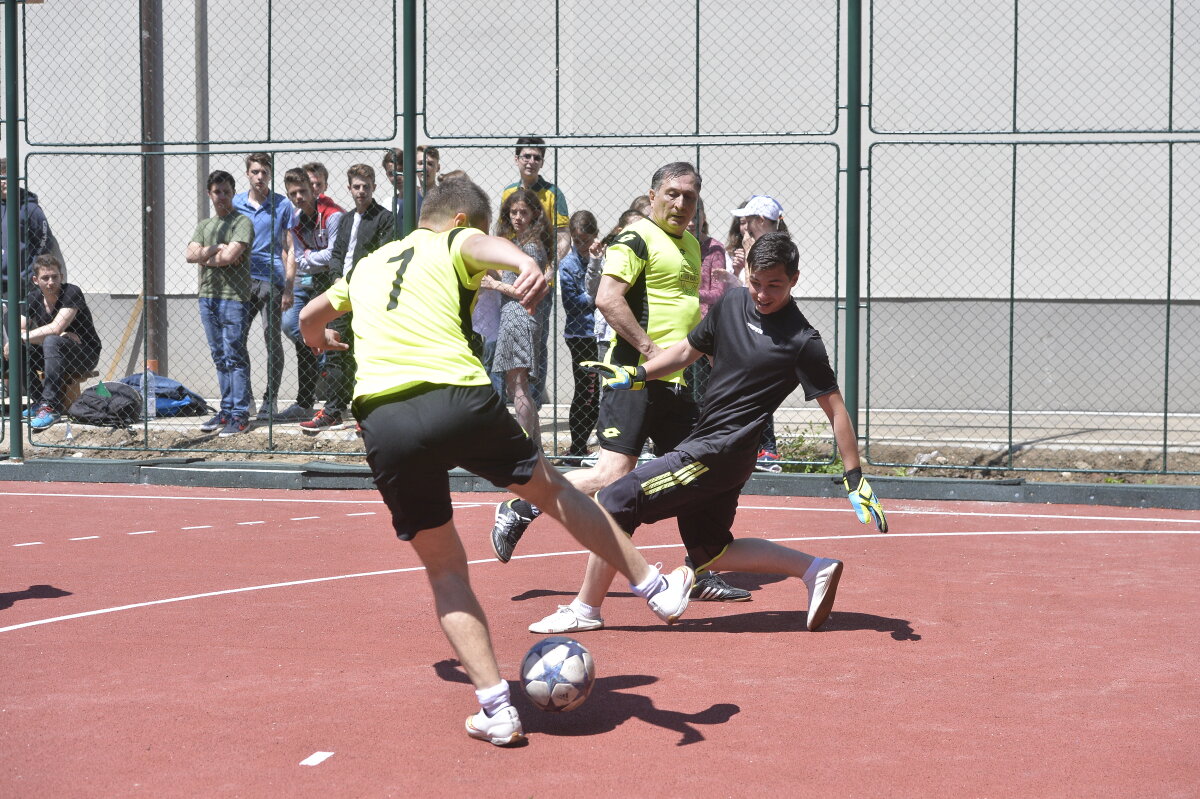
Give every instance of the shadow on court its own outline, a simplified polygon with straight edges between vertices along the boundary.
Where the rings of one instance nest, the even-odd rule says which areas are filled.
[[[0,593],[0,610],[8,609],[14,605],[17,601],[33,599],[50,599],[71,596],[70,592],[48,585],[41,584],[31,586],[27,589],[21,591]]]
[[[720,572],[720,575],[729,585],[751,591],[761,590],[764,586],[790,579],[787,575],[779,574],[758,574],[739,572]],[[531,589],[520,594],[514,595],[510,600],[515,602],[550,597],[564,597],[570,599],[576,596],[577,590]],[[630,598],[634,596],[630,591],[610,590],[606,596],[611,599],[623,597]],[[617,586],[621,580],[619,576],[613,585]],[[582,582],[582,573],[579,578]]]
[[[647,675],[617,675],[597,678],[589,699],[579,708],[567,713],[549,713],[540,711],[529,702],[517,681],[509,681],[513,705],[518,709],[526,732],[565,736],[595,735],[610,732],[629,721],[636,720],[679,733],[678,747],[706,740],[698,726],[726,723],[742,709],[738,705],[727,703],[715,704],[700,712],[689,713],[659,708],[647,697],[628,690],[657,682],[658,678]],[[470,684],[457,659],[446,659],[432,665],[440,678],[449,682]]]
[[[807,633],[807,613],[799,610],[765,610],[710,617],[700,617],[700,603],[695,603],[688,609],[688,614],[678,621],[674,627],[657,627],[652,629],[667,629],[685,631],[731,633]],[[834,610],[818,632],[837,632],[865,630],[887,633],[896,641],[919,641],[922,637],[915,632],[907,620],[879,616],[872,614]],[[615,626],[605,628],[614,631],[634,631],[650,629],[643,627],[620,627]]]

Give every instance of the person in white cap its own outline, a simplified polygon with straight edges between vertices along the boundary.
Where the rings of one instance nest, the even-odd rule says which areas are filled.
[[[779,201],[769,195],[754,195],[741,207],[730,212],[740,222],[744,223],[744,235],[741,252],[748,252],[756,241],[767,233],[777,231],[786,232],[787,229],[783,222],[783,207]],[[773,414],[770,414],[763,431],[756,468],[761,471],[777,473],[782,471],[775,432]],[[749,270],[740,270],[744,286],[748,285]]]

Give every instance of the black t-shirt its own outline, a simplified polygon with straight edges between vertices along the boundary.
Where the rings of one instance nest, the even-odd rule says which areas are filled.
[[[766,419],[801,384],[807,401],[837,391],[838,384],[820,335],[792,301],[775,313],[764,316],[757,311],[747,289],[738,287],[725,293],[687,338],[692,347],[713,356],[713,368],[705,395],[705,408],[691,434],[677,447],[698,459],[714,455],[742,458],[755,454]]]
[[[51,323],[61,308],[75,308],[77,313],[64,332],[78,335],[84,348],[100,352],[101,343],[93,322],[92,315],[81,290],[73,284],[63,284],[57,303],[51,310],[47,310],[42,293],[36,290],[27,296],[26,323],[28,331]]]

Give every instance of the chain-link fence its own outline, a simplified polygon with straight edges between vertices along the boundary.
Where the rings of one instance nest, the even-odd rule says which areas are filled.
[[[692,160],[701,171],[708,232],[721,249],[731,238],[732,211],[754,193],[776,196],[803,256],[797,301],[827,342],[835,368],[861,374],[860,431],[873,464],[1088,470],[1093,451],[1151,452],[1135,470],[1189,471],[1179,455],[1200,448],[1200,369],[1196,349],[1200,283],[1190,239],[1200,146],[1185,135],[1199,129],[1195,87],[1200,57],[1190,45],[1200,14],[1183,3],[1108,0],[1067,13],[1053,2],[873,0],[863,20],[869,97],[864,142],[867,179],[861,237],[846,203],[848,0],[815,0],[757,10],[731,0],[701,0],[685,8],[617,1],[587,7],[547,0],[515,7],[427,0],[418,9],[420,113],[426,162],[443,174],[460,170],[488,191],[497,213],[503,189],[519,181],[515,139],[533,134],[549,140],[539,177],[557,186],[568,213],[591,211],[603,238],[666,161]],[[116,7],[58,0],[22,9],[23,186],[49,221],[69,284],[80,287],[100,343],[100,353],[70,353],[61,367],[25,369],[26,431],[33,446],[193,452],[357,455],[363,451],[348,412],[336,426],[303,430],[299,419],[262,414],[243,435],[208,428],[230,379],[216,368],[190,245],[213,208],[204,183],[212,169],[230,173],[240,193],[250,189],[246,154],[263,150],[273,159],[268,192],[286,196],[285,172],[317,162],[328,170],[328,201],[353,210],[351,165],[374,169],[376,202],[393,215],[397,187],[384,156],[399,144],[401,2],[374,0],[342,9],[315,2],[145,0]],[[308,365],[279,320],[263,310],[246,337],[251,414],[272,399],[277,415],[298,402],[314,418],[338,394],[326,364]],[[539,416],[546,452],[565,455],[571,446],[572,352],[562,298],[556,287],[546,335],[547,371]],[[148,363],[159,398],[113,432],[89,424],[37,421],[43,402],[62,415],[74,391],[123,379],[145,394]],[[819,464],[835,458],[824,414],[794,394],[774,416],[783,460]],[[864,243],[862,358],[843,349],[847,271],[842,244],[848,229]],[[286,303],[278,280],[265,288],[264,309]],[[21,238],[30,251],[51,249],[22,221]],[[267,236],[265,257],[280,255],[285,239]],[[1035,446],[1049,456],[1035,465],[1018,457]],[[165,396],[173,380],[192,394]]]

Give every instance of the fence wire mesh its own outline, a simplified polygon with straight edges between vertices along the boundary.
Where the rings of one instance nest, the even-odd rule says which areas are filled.
[[[1198,430],[1195,400],[1200,394],[1200,370],[1195,363],[1195,282],[1180,237],[1188,234],[1196,144],[877,144],[871,151],[869,438],[873,462],[880,446],[901,446],[900,462],[940,457],[959,465],[969,449],[984,450],[973,462],[1005,468],[1033,444],[1078,453],[1123,447],[1158,453],[1158,457],[1132,461],[1155,472],[1168,463],[1172,449],[1194,447]],[[1066,455],[1066,466],[1086,470],[1087,454]]]
[[[397,135],[397,29],[394,0],[363,0],[350,4],[275,2],[271,0],[151,0],[101,4],[64,0],[26,9],[24,16],[24,95],[27,140],[34,145],[111,146],[155,141],[186,145],[194,142],[235,143],[391,141]],[[369,102],[359,89],[370,86]]]
[[[1196,46],[1200,12],[1194,3],[1178,3],[1173,0],[1114,0],[1077,4],[1068,11],[1056,0],[988,0],[967,4],[946,0],[871,0],[871,128],[880,133],[1030,133],[1194,132],[1200,129],[1197,95],[1200,85],[1200,54]]]
[[[1091,471],[1096,451],[1129,452],[1128,471],[1191,471],[1200,442],[1199,243],[1200,144],[1178,134],[1200,130],[1200,55],[1194,47],[1200,15],[1190,3],[1114,1],[1069,15],[1049,0],[989,0],[967,6],[947,0],[872,0],[867,19],[869,86],[862,361],[845,354],[845,108],[847,1],[809,0],[748,15],[744,1],[701,0],[683,9],[619,0],[589,7],[544,0],[518,7],[426,0],[420,6],[419,104],[429,171],[463,171],[489,193],[496,214],[504,188],[519,181],[514,140],[532,134],[550,140],[540,176],[558,186],[568,213],[591,211],[603,238],[664,162],[687,159],[701,169],[709,234],[722,246],[731,238],[732,210],[754,193],[776,196],[803,256],[798,303],[826,340],[835,369],[854,364],[863,385],[860,431],[870,463]],[[347,413],[344,427],[302,433],[298,424],[263,414],[245,434],[221,438],[201,430],[223,393],[199,310],[196,267],[183,257],[200,221],[213,213],[204,184],[210,170],[225,170],[247,191],[247,153],[265,150],[273,159],[270,190],[285,195],[284,172],[318,161],[328,170],[328,197],[351,209],[348,168],[361,162],[375,170],[374,199],[391,213],[402,183],[385,158],[398,143],[400,9],[398,0],[369,0],[342,8],[313,1],[150,0],[109,6],[60,0],[22,8],[23,183],[52,228],[57,250],[22,222],[23,249],[59,253],[93,320],[101,351],[67,353],[48,393],[62,406],[74,390],[124,378],[143,391],[147,361],[207,402],[207,412],[183,417],[143,403],[136,420],[115,430],[61,422],[27,438],[33,446],[158,451],[362,456],[362,444]],[[544,346],[548,362],[539,420],[547,453],[569,452],[576,381],[561,286],[552,293]],[[309,392],[296,345],[260,313],[246,339],[254,411],[264,401],[269,375],[279,373],[278,413]],[[775,413],[774,426],[788,469],[819,468],[836,460],[824,414],[795,394]],[[30,366],[21,390],[33,432],[47,372]],[[311,393],[313,415],[335,392],[322,368]],[[1162,141],[1088,139],[1112,132],[1161,134]],[[575,427],[594,427],[593,405],[577,401]],[[946,134],[953,142],[909,141],[910,134]]]

